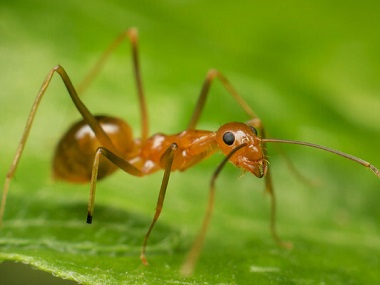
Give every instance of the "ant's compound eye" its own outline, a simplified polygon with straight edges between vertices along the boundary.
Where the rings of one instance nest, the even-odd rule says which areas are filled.
[[[249,126],[252,131],[255,135],[256,137],[258,134],[257,129],[251,126]]]
[[[226,143],[228,145],[232,145],[234,143],[235,139],[235,135],[231,132],[226,132],[225,134],[224,132],[223,139],[224,143]]]

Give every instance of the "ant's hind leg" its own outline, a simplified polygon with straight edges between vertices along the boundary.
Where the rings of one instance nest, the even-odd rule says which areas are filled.
[[[115,50],[128,36],[130,32],[129,30],[125,30],[110,44],[95,63],[94,65],[86,75],[84,78],[76,88],[77,91],[80,96],[86,91],[91,83],[96,77],[103,68],[106,62],[109,58],[110,56]]]
[[[79,98],[75,89],[69,77],[63,68],[59,65],[50,70],[39,91],[33,104],[26,123],[22,136],[17,148],[15,156],[7,173],[3,188],[2,200],[0,207],[0,225],[1,225],[5,209],[6,201],[10,183],[14,175],[21,157],[33,123],[37,111],[41,101],[50,83],[55,72],[60,75],[64,83],[73,102],[77,109],[81,114],[83,118],[89,125],[102,145],[110,149],[114,150],[114,147],[111,141],[94,117]]]
[[[129,28],[121,33],[108,47],[103,53],[94,66],[78,86],[77,89],[78,94],[81,96],[101,70],[109,57],[114,51],[124,40],[128,38],[131,44],[133,61],[133,71],[135,79],[137,90],[140,108],[141,118],[141,137],[142,141],[146,140],[149,134],[148,114],[147,113],[146,102],[143,88],[141,72],[139,59],[138,46],[138,32],[136,28]]]

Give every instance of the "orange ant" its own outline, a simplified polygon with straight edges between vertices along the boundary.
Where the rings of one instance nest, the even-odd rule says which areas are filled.
[[[137,29],[131,28],[119,36],[106,51],[77,90],[77,92],[65,70],[59,65],[53,68],[48,74],[39,91],[31,110],[18,148],[5,180],[0,211],[0,224],[3,217],[8,190],[25,146],[39,104],[55,72],[61,77],[73,102],[83,119],[74,124],[60,140],[56,149],[53,164],[54,177],[74,183],[90,182],[90,195],[88,205],[87,223],[92,223],[97,180],[106,177],[119,168],[134,176],[144,176],[163,169],[164,173],[158,197],[155,213],[144,239],[140,257],[143,264],[148,264],[146,257],[146,248],[150,234],[161,213],[171,172],[176,170],[183,171],[220,150],[224,153],[225,157],[212,175],[207,210],[199,233],[182,268],[182,272],[187,275],[192,273],[199,255],[208,227],[213,209],[215,192],[215,182],[220,172],[228,161],[259,178],[265,177],[266,191],[271,196],[271,233],[274,239],[279,245],[287,247],[290,245],[281,240],[277,234],[275,226],[276,203],[268,163],[265,145],[272,142],[277,143],[296,144],[316,148],[336,154],[369,168],[380,178],[380,171],[371,164],[361,159],[339,151],[315,144],[304,142],[266,138],[262,122],[224,76],[216,70],[209,71],[204,82],[194,112],[185,131],[172,135],[156,134],[149,137],[148,119],[139,63]],[[131,127],[120,119],[109,116],[93,116],[78,96],[96,75],[109,55],[126,37],[131,41],[134,72],[141,114],[141,138],[133,140]],[[249,117],[250,121],[243,123],[233,122],[222,125],[217,131],[205,131],[196,129],[199,120],[209,92],[210,85],[217,77],[229,94],[233,97]]]

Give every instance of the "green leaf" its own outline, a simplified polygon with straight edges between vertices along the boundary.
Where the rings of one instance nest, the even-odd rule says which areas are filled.
[[[40,107],[15,178],[11,184],[3,226],[0,230],[0,261],[13,261],[27,264],[58,277],[87,284],[377,284],[380,279],[379,179],[366,169],[333,155],[296,146],[282,147],[302,174],[316,185],[312,186],[298,181],[274,145],[268,145],[274,184],[277,194],[279,235],[294,244],[293,250],[278,249],[269,234],[269,197],[262,195],[263,183],[249,174],[240,177],[241,172],[229,164],[218,177],[215,210],[203,250],[194,275],[188,278],[179,275],[179,269],[200,227],[206,206],[210,177],[223,156],[217,155],[185,172],[172,174],[162,215],[152,233],[147,250],[148,266],[143,266],[139,259],[141,244],[154,213],[162,173],[137,179],[121,172],[99,182],[93,224],[85,224],[89,185],[70,185],[49,180],[49,167],[56,140],[79,117],[60,79],[55,76]],[[275,3],[234,1],[135,1],[38,1],[21,0],[0,4],[1,132],[0,171],[4,177],[12,160],[35,95],[49,70],[58,63],[64,67],[75,84],[79,83],[108,44],[127,27],[139,28],[141,61],[152,132],[176,133],[184,129],[190,117],[207,70],[214,67],[223,72],[264,122],[270,137],[308,141],[328,146],[359,156],[379,167],[380,158],[377,154],[380,134],[379,115],[380,105],[379,14],[380,6],[377,1],[313,2],[296,1]],[[106,113],[125,118],[139,135],[139,113],[132,76],[129,43],[124,43],[115,53],[82,98],[93,113]],[[226,121],[246,121],[246,116],[220,85],[215,81],[199,128],[213,130]]]

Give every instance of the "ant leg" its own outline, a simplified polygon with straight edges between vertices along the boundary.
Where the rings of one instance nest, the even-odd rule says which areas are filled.
[[[141,142],[145,142],[149,135],[149,129],[148,116],[145,97],[144,94],[141,74],[138,53],[138,33],[136,28],[132,28],[128,30],[128,36],[131,42],[132,46],[133,59],[133,63],[135,78],[137,88],[140,107],[141,117]]]
[[[128,36],[129,30],[125,30],[109,45],[84,78],[78,85],[76,89],[78,94],[81,96],[87,89],[91,83],[103,68],[105,64],[109,57],[114,51]]]
[[[219,79],[225,88],[237,102],[248,115],[251,119],[246,124],[253,126],[258,129],[262,138],[266,138],[264,126],[261,121],[258,117],[244,100],[237,92],[230,83],[225,76],[216,70],[210,70],[207,75],[202,87],[196,106],[191,119],[188,126],[188,129],[195,129],[196,126],[199,120],[205,104],[209,91],[212,82],[215,78]],[[266,180],[266,192],[270,195],[271,199],[271,232],[273,237],[278,244],[282,246],[288,247],[286,243],[282,242],[277,233],[275,225],[276,219],[276,202],[275,195],[272,184],[271,177],[269,171],[267,171]],[[263,143],[263,147],[266,157],[265,143]]]
[[[259,129],[263,130],[263,125],[262,127],[261,121],[258,117],[240,95],[236,91],[231,84],[223,74],[216,70],[210,70],[207,75],[202,87],[196,106],[191,119],[188,126],[187,130],[194,130],[199,120],[205,104],[209,91],[212,81],[216,78],[218,78],[226,89],[248,115],[251,118],[249,122],[253,121],[257,121],[260,126]],[[282,154],[288,166],[298,179],[305,183],[309,185],[314,185],[314,183],[303,176],[297,169],[289,158],[282,149],[278,147],[280,154]]]
[[[224,87],[231,95],[248,115],[252,119],[257,118],[257,116],[249,106],[244,100],[237,92],[226,78],[219,71],[212,69],[207,74],[206,78],[204,82],[194,111],[191,119],[188,125],[187,130],[191,130],[195,129],[197,124],[199,120],[205,104],[209,91],[211,84],[215,78],[219,79]]]
[[[200,253],[208,228],[213,210],[214,206],[215,194],[215,182],[218,176],[225,165],[229,160],[233,154],[234,154],[240,149],[246,146],[246,144],[241,144],[230,152],[223,160],[218,166],[212,176],[210,183],[210,187],[209,198],[205,215],[203,221],[202,226],[197,237],[194,242],[192,247],[186,259],[181,268],[181,273],[186,276],[190,276],[193,272],[197,261],[199,257]]]
[[[270,196],[271,200],[271,210],[270,227],[272,238],[274,239],[278,246],[288,249],[292,249],[292,243],[288,242],[282,240],[280,236],[278,235],[276,225],[276,198],[275,193],[273,187],[271,176],[271,172],[268,167],[267,170],[265,177],[266,191]]]
[[[100,143],[105,147],[117,152],[111,141],[94,117],[79,98],[71,81],[64,69],[59,65],[50,70],[39,91],[33,104],[28,118],[20,141],[14,158],[7,173],[3,189],[2,199],[0,207],[0,225],[1,225],[5,209],[6,201],[10,183],[16,170],[21,157],[35,117],[38,107],[48,87],[55,72],[57,72],[61,77],[73,102],[78,110],[94,132]]]
[[[137,176],[142,176],[144,175],[142,171],[138,169],[127,161],[106,148],[104,147],[99,147],[96,152],[92,168],[92,173],[90,187],[90,195],[88,205],[87,223],[91,224],[93,215],[95,199],[96,186],[97,182],[99,163],[100,157],[101,155],[105,157],[115,165],[124,171],[132,175]]]
[[[266,161],[264,166],[265,172],[265,192],[270,195],[271,206],[270,223],[270,228],[272,237],[279,246],[290,249],[293,245],[291,243],[285,242],[281,239],[277,232],[276,225],[276,197],[272,181],[271,172]],[[266,140],[266,135],[264,127],[260,119],[256,118],[247,122],[248,125],[258,129],[260,132],[262,139]],[[266,143],[262,141],[262,147],[264,151],[264,157],[267,157]]]
[[[199,120],[205,104],[209,91],[212,81],[216,78],[218,78],[226,89],[248,115],[251,119],[246,123],[258,129],[262,138],[266,138],[264,126],[261,121],[258,117],[244,100],[231,85],[227,78],[222,75],[219,71],[215,70],[210,70],[207,75],[202,87],[196,106],[191,119],[188,126],[188,129],[195,129],[196,126]],[[266,192],[270,195],[271,199],[271,231],[272,235],[275,240],[279,245],[287,247],[286,243],[282,242],[277,233],[275,225],[276,219],[276,202],[275,195],[272,184],[271,177],[269,171],[267,171],[266,180]],[[265,143],[263,143],[263,147],[266,157]]]
[[[81,96],[88,87],[90,83],[97,75],[103,67],[106,61],[115,49],[127,38],[128,38],[131,43],[133,62],[133,71],[135,79],[140,107],[141,119],[141,138],[143,142],[148,138],[149,132],[148,116],[147,112],[146,103],[143,87],[138,52],[138,32],[136,28],[131,28],[126,30],[115,39],[111,44],[104,52],[94,66],[78,86],[77,91]]]
[[[146,248],[150,234],[159,217],[162,210],[166,192],[174,158],[174,153],[178,148],[177,144],[173,143],[165,152],[162,156],[161,159],[162,164],[165,165],[165,169],[156,206],[155,214],[148,230],[146,234],[144,239],[140,257],[141,260],[144,265],[149,265],[145,255],[146,253]]]

